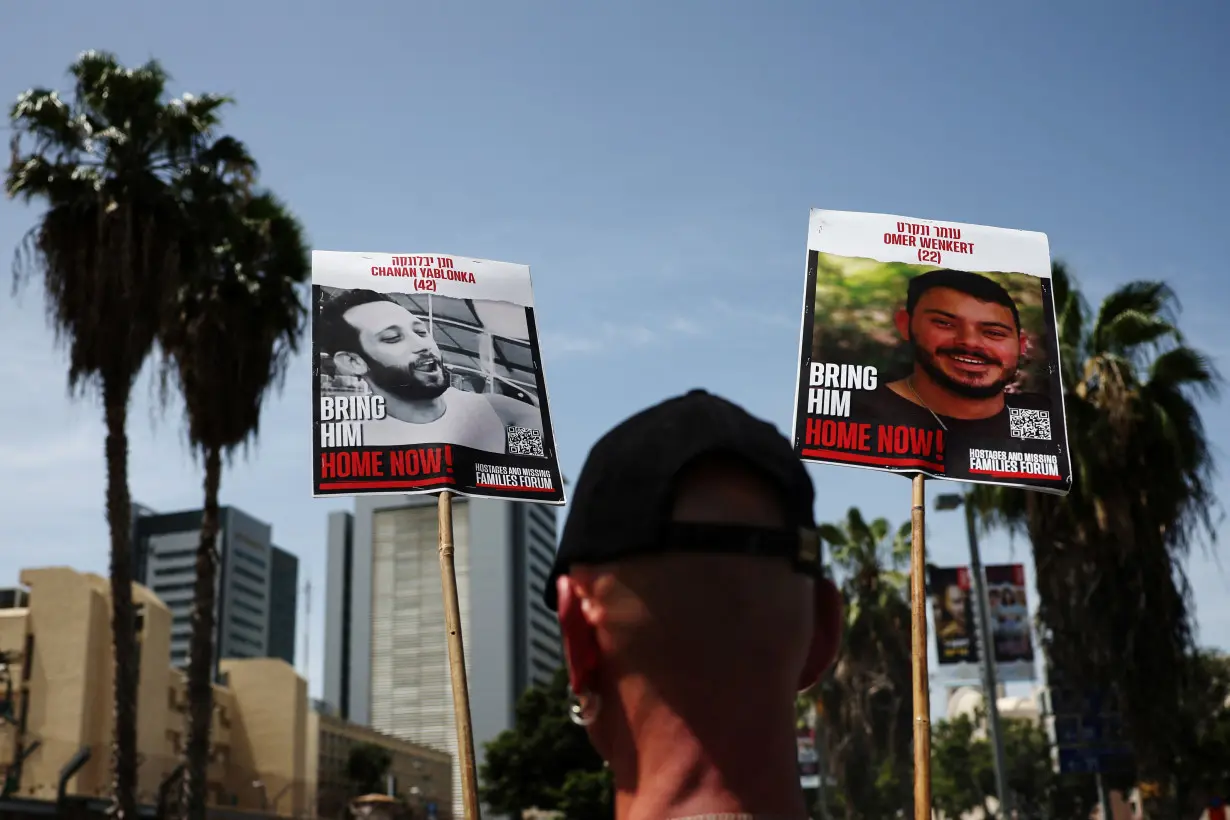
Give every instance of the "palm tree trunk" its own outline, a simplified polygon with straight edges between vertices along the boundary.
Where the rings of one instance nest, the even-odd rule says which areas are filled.
[[[103,379],[103,391],[106,432],[105,451],[108,477],[106,502],[110,539],[110,581],[112,605],[112,630],[115,672],[114,679],[114,731],[112,751],[113,781],[113,817],[119,820],[136,820],[137,740],[137,692],[139,680],[139,664],[133,595],[132,524],[127,469],[128,443],[126,432],[126,420],[132,380],[120,377]]]
[[[193,623],[187,684],[189,707],[185,776],[183,782],[186,820],[205,820],[208,766],[213,705],[214,652],[216,581],[218,567],[217,536],[219,529],[219,509],[218,502],[221,468],[220,450],[214,446],[206,449],[204,486],[205,500],[196,564]]]

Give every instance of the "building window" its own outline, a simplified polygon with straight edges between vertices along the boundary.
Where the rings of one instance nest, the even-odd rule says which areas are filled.
[[[161,596],[169,593],[186,592],[190,592],[194,590],[195,586],[195,582],[188,582],[184,583],[155,585],[154,591]]]
[[[265,560],[244,550],[235,550],[234,553],[239,559],[263,570],[267,567]]]
[[[233,615],[232,619],[236,624],[255,631],[259,633],[264,631],[262,627],[252,621],[237,615]]]
[[[258,617],[264,617],[263,611],[259,608],[238,599],[235,599],[232,604],[235,608],[241,610]]]
[[[166,561],[194,557],[196,554],[196,548],[190,549],[173,550],[162,552],[156,552],[155,555],[160,561]]]
[[[238,566],[234,566],[233,571],[235,574],[245,579],[261,585],[265,584],[265,578],[262,576],[244,567]]]

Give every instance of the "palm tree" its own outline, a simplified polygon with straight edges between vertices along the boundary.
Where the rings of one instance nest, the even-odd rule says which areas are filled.
[[[827,758],[841,783],[847,817],[878,817],[910,804],[911,685],[911,617],[905,568],[908,563],[910,526],[908,522],[894,533],[883,517],[867,523],[857,508],[851,508],[841,524],[823,524],[818,531],[831,548],[832,561],[845,601],[845,623],[842,647],[832,673],[821,683],[818,693],[829,728]]]
[[[65,102],[56,91],[37,87],[21,94],[11,109],[12,157],[4,182],[8,196],[26,201],[41,200],[48,208],[19,248],[14,269],[18,286],[37,274],[43,281],[50,324],[69,353],[68,384],[73,396],[95,388],[101,393],[106,429],[105,453],[107,468],[106,513],[110,534],[110,583],[115,674],[114,685],[113,797],[118,818],[135,818],[137,654],[132,586],[131,502],[128,484],[126,423],[132,387],[154,343],[179,279],[183,221],[172,184],[188,155],[211,134],[224,98],[209,96],[163,100],[168,75],[154,60],[134,69],[124,68],[112,54],[91,51],[81,54],[68,70],[74,82],[74,100]]]
[[[1192,545],[1214,536],[1212,517],[1217,505],[1211,487],[1213,460],[1195,399],[1216,394],[1219,379],[1208,359],[1187,344],[1177,326],[1178,303],[1172,290],[1162,282],[1132,282],[1112,292],[1093,316],[1061,263],[1052,271],[1052,293],[1057,312],[1066,407],[1074,480],[1068,498],[981,486],[973,495],[987,525],[1003,524],[1030,537],[1036,562],[1042,639],[1051,663],[1079,685],[1118,691],[1142,770],[1164,779],[1182,729],[1175,720],[1193,643],[1190,592],[1183,564]]]
[[[241,143],[226,136],[201,151],[179,188],[196,237],[184,262],[188,275],[177,296],[175,313],[162,330],[161,340],[167,359],[163,385],[172,378],[184,398],[189,443],[204,461],[204,506],[196,563],[193,622],[187,685],[189,711],[182,801],[188,820],[204,820],[215,667],[214,646],[219,502],[222,459],[257,436],[262,405],[269,392],[280,387],[291,355],[296,352],[306,313],[296,288],[310,275],[308,254],[299,224],[272,194],[250,190],[257,167]]]

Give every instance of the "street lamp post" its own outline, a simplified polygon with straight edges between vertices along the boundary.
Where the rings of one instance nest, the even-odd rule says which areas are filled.
[[[1010,817],[1009,796],[1005,781],[1005,757],[999,715],[995,666],[984,574],[981,561],[976,529],[976,513],[968,495],[944,494],[936,498],[936,510],[951,510],[964,507],[970,553],[970,567],[973,580],[979,624],[979,639],[982,650],[980,661],[983,675],[984,701],[987,710],[989,729],[993,751],[997,795],[999,804],[998,811],[1001,818]]]

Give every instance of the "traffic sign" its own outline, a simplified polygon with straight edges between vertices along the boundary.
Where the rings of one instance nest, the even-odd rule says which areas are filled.
[[[1076,689],[1065,685],[1064,677],[1049,669],[1050,694],[1050,714],[1053,718],[1055,744],[1058,750],[1059,772],[1064,773],[1105,773],[1130,771],[1133,762],[1131,750],[1126,738],[1118,699],[1109,693]]]

